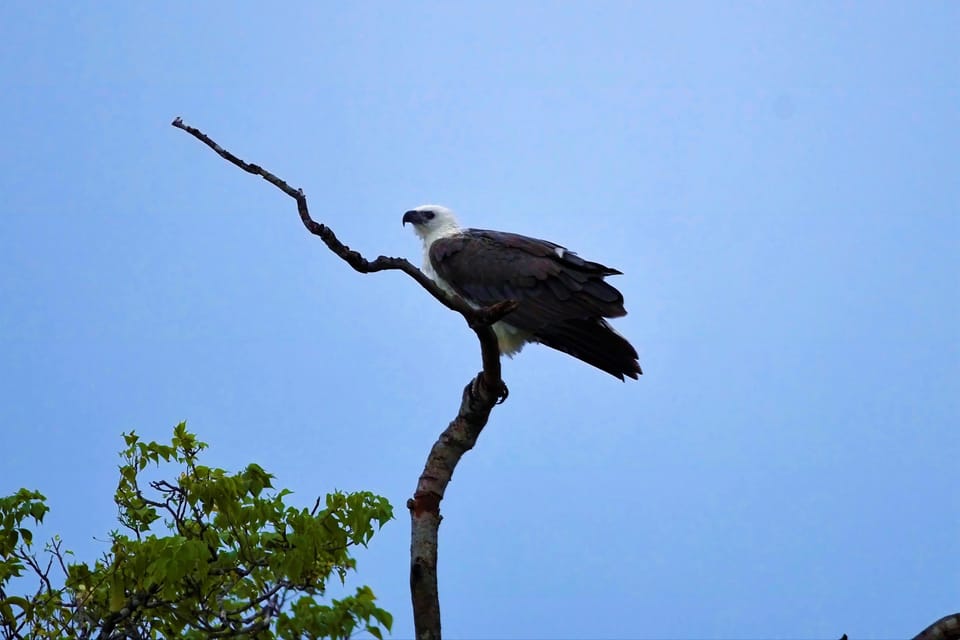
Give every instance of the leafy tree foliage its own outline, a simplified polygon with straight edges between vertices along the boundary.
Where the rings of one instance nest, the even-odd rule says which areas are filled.
[[[286,506],[287,490],[272,491],[272,476],[254,463],[235,474],[200,464],[199,455],[206,447],[182,423],[176,427],[170,445],[142,441],[135,433],[124,434],[126,447],[121,453],[120,479],[115,496],[121,528],[110,533],[110,550],[92,564],[74,561],[57,536],[38,555],[29,523],[40,524],[48,510],[43,494],[23,489],[0,500],[0,632],[4,638],[144,639],[149,638],[346,638],[361,629],[378,638],[392,626],[391,614],[376,606],[373,592],[366,585],[342,600],[318,601],[332,575],[343,581],[356,564],[350,553],[352,546],[366,545],[376,530],[393,516],[387,500],[368,492],[332,493],[309,509]],[[150,464],[172,466],[178,471],[174,480],[144,480]],[[31,584],[34,578],[38,584],[25,595],[10,595],[11,588]]]

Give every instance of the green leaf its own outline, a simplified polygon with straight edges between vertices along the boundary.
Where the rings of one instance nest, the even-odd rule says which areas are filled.
[[[15,627],[16,623],[16,618],[9,603],[9,598],[5,600],[0,600],[0,617],[2,617],[5,626]]]
[[[23,597],[15,596],[11,596],[1,601],[4,605],[11,606],[15,606],[19,608],[24,611],[29,611],[31,607],[30,601]]]
[[[117,572],[113,572],[110,584],[110,591],[109,610],[112,612],[116,612],[123,608],[125,601],[125,593],[123,583]]]
[[[376,608],[373,613],[374,616],[380,624],[381,624],[389,631],[392,629],[393,617],[390,613],[385,610],[378,608]]]

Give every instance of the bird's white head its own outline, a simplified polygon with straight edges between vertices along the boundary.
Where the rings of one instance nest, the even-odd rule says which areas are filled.
[[[453,212],[448,208],[438,205],[423,205],[405,212],[402,220],[404,225],[409,222],[413,225],[413,229],[424,242],[425,246],[429,246],[434,240],[459,233],[461,228]]]

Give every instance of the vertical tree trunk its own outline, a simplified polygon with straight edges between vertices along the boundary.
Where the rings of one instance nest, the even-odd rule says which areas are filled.
[[[410,580],[416,639],[421,640],[441,640],[441,627],[437,572],[438,529],[442,519],[439,507],[454,470],[462,456],[474,446],[488,419],[493,406],[505,396],[505,389],[499,378],[499,358],[495,372],[481,372],[464,390],[459,414],[441,435],[432,448],[418,483],[414,496],[407,504],[411,517],[411,557]],[[495,346],[495,339],[490,331],[490,336]],[[496,374],[492,381],[490,373]],[[486,341],[481,337],[482,345]]]

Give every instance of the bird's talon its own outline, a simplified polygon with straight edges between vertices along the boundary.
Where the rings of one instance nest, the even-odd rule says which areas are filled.
[[[498,399],[496,403],[498,405],[503,404],[507,399],[509,395],[509,390],[506,384],[501,381],[500,384],[500,389],[498,392]]]

